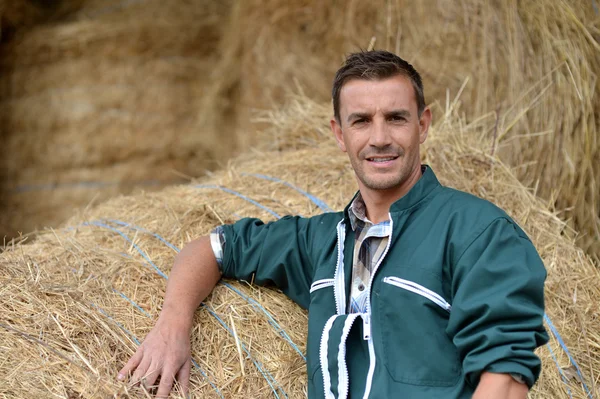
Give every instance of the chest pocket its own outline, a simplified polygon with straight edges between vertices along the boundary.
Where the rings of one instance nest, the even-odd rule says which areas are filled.
[[[378,356],[383,356],[385,365],[390,375],[395,381],[414,385],[429,386],[454,386],[461,376],[461,366],[456,348],[445,331],[451,310],[451,305],[437,292],[425,286],[427,280],[428,285],[441,289],[441,282],[428,278],[419,279],[420,283],[399,277],[390,276],[382,278],[378,295],[378,324],[381,328],[381,339],[383,350]]]

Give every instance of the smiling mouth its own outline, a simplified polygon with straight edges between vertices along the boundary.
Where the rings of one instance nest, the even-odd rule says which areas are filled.
[[[394,160],[398,158],[398,156],[390,156],[386,157],[372,157],[366,158],[367,161],[372,162],[379,163],[388,162]]]

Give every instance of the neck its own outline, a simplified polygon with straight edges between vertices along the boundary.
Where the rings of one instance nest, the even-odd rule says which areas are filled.
[[[361,195],[365,203],[366,207],[367,216],[370,221],[375,224],[380,223],[389,219],[389,210],[392,204],[404,196],[415,185],[422,175],[420,163],[403,183],[396,187],[385,190],[375,190],[364,187],[359,183]]]

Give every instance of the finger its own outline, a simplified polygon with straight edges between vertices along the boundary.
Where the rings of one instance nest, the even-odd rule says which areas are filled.
[[[149,367],[146,372],[145,375],[142,376],[145,384],[145,387],[149,389],[152,387],[160,375],[163,374],[163,369],[162,371],[163,366],[159,363],[153,362]]]
[[[117,378],[118,380],[123,381],[131,373],[137,368],[139,364],[143,357],[143,349],[141,346],[136,352],[119,372]]]
[[[175,373],[173,369],[169,368],[164,370],[162,374],[161,379],[156,396],[156,398],[167,398],[172,388],[174,380]]]
[[[151,363],[151,359],[147,356],[143,358],[138,366],[135,370],[132,376],[131,381],[135,384],[141,382],[142,378],[144,378],[149,368]]]
[[[191,366],[191,359],[188,359],[178,372],[176,376],[178,382],[181,388],[182,394],[183,397],[187,397],[189,389],[190,372]]]

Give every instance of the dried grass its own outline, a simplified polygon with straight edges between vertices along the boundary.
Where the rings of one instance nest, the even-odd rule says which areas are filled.
[[[514,167],[519,179],[562,211],[562,218],[579,231],[578,244],[596,256],[600,256],[600,130],[600,99],[597,94],[600,90],[600,15],[595,3],[587,0],[563,1],[550,0],[534,1],[428,0],[416,2],[397,0],[326,2],[307,0],[292,2],[273,0],[248,0],[238,4],[228,31],[229,39],[222,42],[224,49],[238,56],[222,60],[229,73],[224,78],[240,82],[239,120],[246,142],[256,143],[260,140],[246,133],[249,108],[270,109],[282,100],[287,87],[297,84],[313,99],[329,100],[332,76],[341,63],[344,53],[367,47],[374,37],[374,47],[393,50],[413,63],[423,75],[427,100],[447,108],[454,95],[460,91],[461,110],[471,121],[492,113],[498,120],[495,129],[489,129],[490,145],[506,163]]]
[[[154,0],[74,0],[53,9],[48,23],[16,37],[3,49],[0,111],[3,129],[12,135],[3,141],[3,153],[13,160],[6,168],[6,176],[27,184],[32,173],[40,180],[52,179],[33,165],[45,165],[56,177],[66,168],[96,167],[99,163],[121,163],[125,159],[153,159],[153,174],[171,168],[195,177],[235,150],[261,141],[249,123],[253,108],[267,110],[280,103],[288,87],[298,84],[312,99],[328,100],[330,82],[345,53],[366,47],[376,37],[375,47],[394,50],[415,64],[424,77],[428,100],[447,106],[459,90],[461,108],[470,121],[491,113],[499,120],[489,132],[491,149],[516,170],[518,178],[561,211],[561,217],[579,232],[578,243],[591,254],[600,254],[600,166],[598,76],[600,68],[600,17],[596,3],[586,0],[499,1],[463,0],[425,0],[414,3],[405,0],[349,1],[344,2],[256,0],[218,2],[192,1],[161,2]],[[29,3],[23,0],[10,2],[13,10]],[[17,178],[25,168],[31,173]]]
[[[335,209],[342,209],[356,188],[348,161],[326,134],[329,107],[298,96],[289,108],[271,115],[273,135],[279,135],[290,150],[248,153],[234,161],[223,171],[196,184],[168,188],[160,192],[117,198],[71,219],[66,227],[41,234],[34,242],[10,245],[0,257],[1,299],[4,317],[0,326],[1,374],[5,376],[0,395],[12,397],[89,397],[107,395],[144,397],[144,393],[114,380],[115,373],[137,346],[134,339],[142,339],[150,329],[160,309],[165,283],[150,263],[168,274],[175,252],[161,238],[180,248],[191,239],[208,232],[213,226],[245,216],[257,216],[267,220],[289,213],[309,216],[323,212],[308,197],[280,182],[263,180],[256,173],[277,177],[320,198]],[[594,390],[600,370],[600,317],[597,308],[599,272],[585,254],[573,244],[572,232],[547,205],[519,182],[510,168],[490,152],[490,140],[479,140],[495,122],[491,117],[469,125],[451,115],[439,120],[429,137],[423,159],[433,167],[442,182],[491,200],[511,214],[531,236],[549,272],[546,292],[547,312],[582,371],[587,389]],[[198,397],[219,397],[209,382],[213,382],[226,398],[273,397],[271,388],[251,359],[258,361],[290,398],[305,397],[305,372],[302,358],[271,324],[265,314],[225,286],[220,284],[197,314],[193,338],[193,356],[208,379],[197,369],[192,369],[192,391]],[[568,388],[574,398],[587,398],[584,386],[573,377],[572,365],[554,337],[548,346],[538,349],[544,365],[542,377],[529,397],[536,398],[565,397]],[[303,352],[307,316],[275,290],[236,283],[231,284],[268,310]],[[251,354],[240,357],[234,337],[211,314],[212,310],[230,330],[234,323],[237,335]],[[258,206],[218,187],[234,190],[257,202]],[[121,296],[119,292],[136,302],[142,311]],[[561,372],[569,378],[568,386],[561,380]],[[552,361],[551,350],[560,368]]]
[[[194,2],[146,0],[142,1],[88,1],[62,2],[63,6],[49,11],[43,23],[18,31],[0,47],[0,208],[9,209],[0,220],[0,237],[45,226],[53,226],[65,220],[75,207],[84,207],[96,197],[105,199],[120,192],[128,192],[137,185],[148,190],[147,181],[181,181],[181,175],[198,175],[207,168],[215,169],[221,157],[229,157],[236,146],[230,122],[232,111],[223,95],[203,107],[211,72],[219,57],[217,50],[223,27],[222,22],[230,7],[228,2],[198,1]],[[62,188],[39,191],[48,201],[34,200],[30,192],[23,196],[21,187],[41,186]],[[88,182],[111,185],[111,189],[94,191],[86,188]],[[65,187],[73,188],[65,197]],[[23,0],[14,4],[30,4]]]

